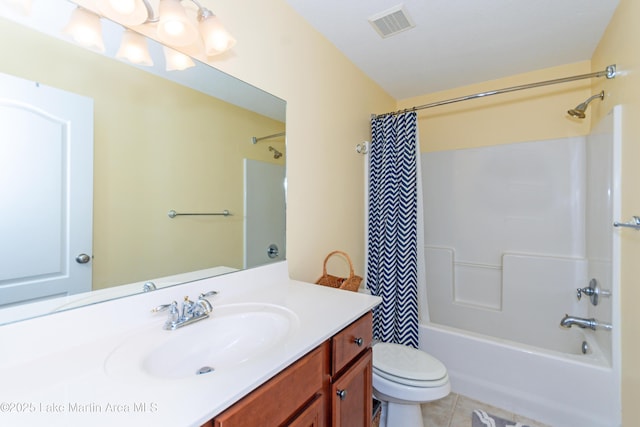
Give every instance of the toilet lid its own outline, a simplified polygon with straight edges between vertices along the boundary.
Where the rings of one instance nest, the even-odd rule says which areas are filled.
[[[373,346],[373,367],[380,371],[396,377],[422,381],[435,381],[444,378],[447,374],[446,367],[438,360],[425,352],[403,345],[391,343],[378,343]]]

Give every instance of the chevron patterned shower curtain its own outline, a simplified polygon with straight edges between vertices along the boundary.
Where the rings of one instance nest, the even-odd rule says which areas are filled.
[[[415,111],[403,114],[372,119],[372,140],[370,149],[367,254],[367,285],[373,294],[381,297],[383,301],[374,311],[374,339],[418,347],[417,255],[417,221],[418,209],[417,188],[417,116]]]

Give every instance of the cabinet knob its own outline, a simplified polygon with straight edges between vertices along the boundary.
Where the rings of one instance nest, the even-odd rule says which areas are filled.
[[[345,389],[341,390],[338,390],[336,394],[340,399],[341,400],[345,400],[347,395],[347,390],[343,390]]]
[[[355,344],[360,347],[361,346],[362,346],[364,342],[362,338],[358,337],[360,338],[355,338],[354,341]]]

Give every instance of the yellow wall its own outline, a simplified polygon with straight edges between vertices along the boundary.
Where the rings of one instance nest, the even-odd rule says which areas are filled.
[[[99,289],[110,285],[128,283],[220,265],[241,268],[243,261],[243,157],[284,164],[284,157],[275,162],[266,145],[251,145],[251,136],[270,135],[284,130],[283,123],[237,107],[72,45],[43,36],[1,20],[0,71],[87,96],[94,100],[94,206],[93,289]],[[206,212],[228,210],[235,215],[229,217],[168,219],[167,212],[171,209],[184,212]],[[283,138],[269,143],[285,153]]]
[[[589,116],[583,120],[572,118],[566,112],[589,97],[591,92],[590,80],[580,80],[573,83],[554,85],[497,95],[421,110],[417,113],[421,147],[422,152],[477,147],[516,142],[542,140],[588,134],[590,127]],[[488,91],[575,75],[591,73],[590,62],[586,61],[526,73],[505,78],[398,101],[398,109],[403,109]]]
[[[594,84],[593,93],[603,89],[606,94],[605,102],[593,109],[594,121],[605,114],[615,105],[621,105],[623,110],[622,117],[622,220],[626,220],[634,215],[640,215],[640,192],[637,185],[640,181],[640,143],[640,54],[638,50],[638,40],[640,40],[640,3],[636,0],[621,0],[616,12],[592,58],[592,67],[597,70],[611,63],[617,64],[619,74],[615,79],[598,81]],[[621,230],[621,237],[621,311],[622,357],[622,404],[623,426],[637,425],[640,418],[640,407],[637,400],[640,395],[640,344],[637,339],[640,335],[640,311],[636,308],[640,297],[640,286],[637,279],[640,275],[640,233],[629,230]]]
[[[355,145],[370,138],[370,114],[395,108],[395,101],[347,59],[328,41],[317,32],[282,0],[207,1],[203,4],[212,9],[237,39],[237,44],[229,54],[210,61],[214,66],[263,89],[287,101],[287,167],[288,187],[287,210],[287,252],[290,274],[295,279],[314,281],[321,275],[324,256],[333,249],[343,249],[352,256],[357,274],[363,275],[364,257],[364,158],[355,152]]]

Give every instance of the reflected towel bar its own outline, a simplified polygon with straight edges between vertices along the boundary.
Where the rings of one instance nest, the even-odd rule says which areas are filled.
[[[229,216],[232,214],[227,210],[225,210],[221,212],[217,213],[179,213],[174,210],[170,210],[168,213],[168,217],[170,218],[174,218],[177,216]]]
[[[632,228],[636,230],[640,230],[640,217],[636,216],[633,216],[632,220],[629,221],[625,223],[615,222],[613,224],[614,227],[625,227]]]

